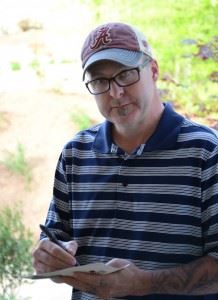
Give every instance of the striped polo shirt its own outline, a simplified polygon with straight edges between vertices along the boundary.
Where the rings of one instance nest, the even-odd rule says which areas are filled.
[[[54,191],[47,218],[46,225],[53,229],[59,239],[64,240],[75,239],[78,243],[77,259],[82,264],[97,262],[107,262],[113,258],[121,258],[130,260],[142,269],[149,270],[173,267],[190,262],[204,255],[208,254],[218,259],[218,137],[215,131],[191,121],[176,113],[169,104],[165,104],[164,112],[154,134],[131,154],[126,153],[113,143],[111,136],[112,124],[108,121],[89,129],[80,132],[69,142],[65,146],[60,156],[55,173]],[[126,297],[122,299],[173,300],[197,299],[206,300],[218,299],[218,295],[202,296],[150,295],[141,297]],[[79,291],[73,291],[72,299],[96,299],[96,297]]]

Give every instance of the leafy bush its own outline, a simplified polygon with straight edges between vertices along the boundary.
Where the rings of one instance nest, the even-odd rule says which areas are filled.
[[[22,275],[32,272],[31,249],[33,242],[32,235],[29,230],[26,229],[21,220],[22,216],[18,209],[13,209],[6,207],[0,210],[0,275],[0,300],[9,300],[16,299],[16,289],[24,280],[22,277]]]

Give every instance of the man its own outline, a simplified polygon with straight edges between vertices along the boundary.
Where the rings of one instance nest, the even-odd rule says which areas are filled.
[[[120,23],[110,23],[98,27],[89,34],[83,46],[82,57],[83,74],[86,87],[93,94],[99,109],[107,121],[90,129],[80,132],[64,148],[59,160],[55,175],[54,194],[47,217],[46,224],[65,245],[68,253],[41,235],[42,239],[34,252],[34,266],[38,274],[75,265],[77,259],[81,265],[100,261],[112,266],[128,266],[120,271],[106,275],[76,273],[71,277],[58,278],[57,281],[66,283],[74,287],[72,299],[107,299],[111,298],[134,299],[175,299],[204,300],[218,299],[218,139],[215,132],[206,127],[190,121],[175,112],[169,104],[163,104],[160,99],[156,84],[158,76],[158,65],[143,34],[129,25]]]

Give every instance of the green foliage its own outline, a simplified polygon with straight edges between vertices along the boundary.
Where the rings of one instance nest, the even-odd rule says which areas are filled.
[[[217,73],[218,49],[217,21],[218,9],[217,1],[213,0],[179,0],[181,1],[169,0],[139,1],[137,0],[113,0],[109,1],[105,0],[83,0],[82,2],[89,6],[93,13],[95,19],[94,26],[103,23],[113,21],[122,21],[136,26],[144,32],[153,48],[154,55],[158,62],[160,69],[160,73],[158,85],[165,93],[164,101],[171,101],[177,106],[181,108],[189,114],[218,118],[218,101],[217,88],[218,76],[212,80],[213,74]]]
[[[7,157],[2,161],[0,162],[4,165],[13,173],[17,174],[23,177],[25,180],[27,187],[29,187],[30,182],[31,184],[32,177],[32,173],[31,168],[25,156],[25,153],[24,148],[22,144],[18,143],[17,148],[15,153],[8,153]]]
[[[78,130],[84,130],[90,127],[94,123],[88,114],[84,112],[77,110],[71,114],[71,119],[76,126],[77,126]]]
[[[36,59],[34,59],[30,64],[31,67],[35,70],[39,69],[40,67],[40,62]]]
[[[12,62],[11,63],[11,69],[14,71],[19,71],[21,68],[21,64],[19,62],[15,61],[14,61]]]
[[[31,61],[33,62],[30,63],[30,67],[34,70],[36,75],[40,77],[43,77],[44,75],[44,71],[43,73],[42,67],[40,62],[37,58]]]
[[[8,207],[6,207],[0,210],[0,275],[0,300],[9,300],[16,299],[16,290],[21,283],[24,282],[23,275],[34,271],[32,269],[31,254],[31,248],[33,244],[32,234],[25,227],[22,222],[22,217],[21,213],[17,208],[12,209]]]

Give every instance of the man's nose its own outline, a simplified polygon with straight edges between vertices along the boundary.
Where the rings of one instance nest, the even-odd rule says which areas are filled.
[[[119,99],[119,98],[123,96],[124,92],[124,88],[119,86],[113,79],[110,83],[110,88],[109,92],[111,97]]]

